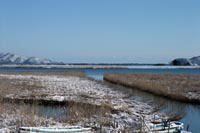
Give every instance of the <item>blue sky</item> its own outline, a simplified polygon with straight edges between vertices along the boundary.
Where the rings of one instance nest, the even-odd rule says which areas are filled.
[[[25,56],[34,56],[67,62],[130,62],[149,63],[162,62],[166,63],[172,59],[178,57],[190,57],[200,55],[200,0],[0,0],[0,52],[11,52]]]

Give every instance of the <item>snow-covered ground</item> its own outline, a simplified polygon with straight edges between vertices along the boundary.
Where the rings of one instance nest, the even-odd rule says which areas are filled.
[[[71,76],[51,75],[12,75],[0,74],[0,78],[5,78],[10,79],[14,82],[19,82],[21,81],[26,82],[31,85],[38,83],[41,87],[37,89],[33,90],[29,89],[30,90],[25,90],[19,94],[14,93],[6,96],[8,98],[19,98],[28,99],[35,94],[35,98],[38,99],[57,101],[59,102],[66,101],[74,101],[82,103],[88,103],[92,105],[96,105],[100,106],[105,104],[109,105],[112,109],[117,110],[118,113],[110,114],[112,120],[114,119],[118,122],[121,129],[128,128],[134,129],[138,127],[141,122],[141,117],[144,116],[146,122],[152,121],[155,114],[159,118],[165,115],[158,112],[154,112],[154,108],[151,104],[147,103],[140,102],[136,100],[127,98],[129,94],[126,94],[114,88],[109,87],[103,84],[86,78],[72,77]],[[84,121],[78,123],[83,124],[86,122]]]

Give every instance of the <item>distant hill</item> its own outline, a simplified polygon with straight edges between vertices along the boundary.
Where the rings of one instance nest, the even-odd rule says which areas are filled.
[[[193,57],[189,59],[185,58],[179,58],[175,59],[169,63],[172,65],[191,65],[189,66],[194,65],[200,65],[200,56],[195,56],[197,57]]]
[[[0,53],[0,65],[66,65],[62,62],[58,62],[52,61],[48,59],[42,59],[35,57],[25,57],[19,56],[15,54],[9,53]]]

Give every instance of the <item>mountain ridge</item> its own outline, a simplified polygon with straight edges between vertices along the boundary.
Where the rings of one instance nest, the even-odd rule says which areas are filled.
[[[200,56],[195,56],[191,58],[177,58],[170,62],[171,65],[178,65],[193,66],[200,66]]]
[[[12,53],[6,52],[8,53],[0,53],[0,65],[65,65],[65,63],[61,62],[51,61],[53,60],[47,59],[41,59],[37,57],[28,57],[20,56]]]

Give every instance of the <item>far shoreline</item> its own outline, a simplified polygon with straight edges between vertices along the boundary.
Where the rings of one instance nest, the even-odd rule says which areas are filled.
[[[119,65],[114,64],[114,65],[110,64],[106,64],[105,65],[103,64],[99,65],[97,64],[93,65],[87,64],[89,65],[85,64],[79,65],[74,64],[76,65],[0,65],[0,68],[58,68],[75,69],[200,69],[200,66],[180,66],[164,65],[147,65],[143,64],[145,65],[137,65],[139,64],[135,65],[134,64],[132,65],[128,65],[120,64],[122,65],[118,64]]]
[[[129,67],[125,66],[117,66],[111,65],[107,66],[99,65],[95,66],[91,65],[0,65],[0,68],[70,68],[68,69],[72,68],[71,69],[75,68],[80,69],[126,69]]]

